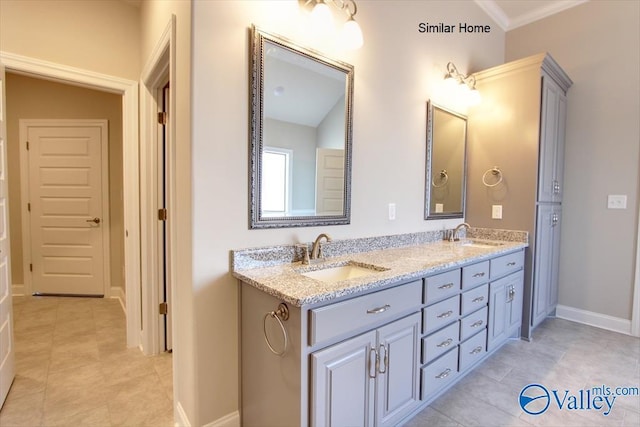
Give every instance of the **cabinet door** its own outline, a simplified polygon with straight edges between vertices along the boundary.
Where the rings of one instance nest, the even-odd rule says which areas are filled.
[[[543,73],[542,82],[542,89],[540,133],[538,202],[553,202],[560,201],[560,188],[561,184],[557,179],[556,167],[557,168],[559,117],[560,98],[564,95],[560,87],[549,77]],[[564,152],[564,144],[561,151]],[[563,145],[564,139],[561,142]]]
[[[419,312],[378,329],[378,351],[380,358],[380,363],[376,385],[376,426],[395,425],[399,419],[411,412],[419,403],[419,370],[420,366],[419,353],[419,339],[421,319]]]
[[[551,314],[556,309],[558,301],[559,269],[560,243],[562,212],[562,208],[559,206],[553,206],[552,228],[552,253],[549,291],[548,300],[547,315]]]
[[[506,320],[507,310],[506,279],[502,279],[497,281],[490,283],[489,306],[488,334],[487,343],[487,350],[490,351],[499,346],[507,337]]]
[[[533,280],[533,290],[532,325],[534,328],[542,322],[548,314],[550,301],[556,302],[557,297],[551,295],[552,291],[557,293],[557,278],[558,266],[557,261],[558,253],[553,246],[559,243],[559,234],[555,236],[555,227],[559,220],[559,206],[551,205],[539,205],[537,214]]]
[[[368,426],[373,425],[373,397],[372,393],[375,370],[375,360],[376,332],[372,331],[314,353],[311,356],[312,365],[311,404],[311,426]]]
[[[508,336],[510,336],[520,328],[522,320],[523,302],[524,272],[521,271],[510,276],[511,279],[507,291],[508,297],[510,302],[508,304],[508,317],[509,321],[508,326]]]

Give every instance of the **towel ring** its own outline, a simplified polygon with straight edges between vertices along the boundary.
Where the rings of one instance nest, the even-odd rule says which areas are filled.
[[[448,181],[449,177],[447,172],[444,168],[439,174],[441,181],[442,182],[438,185],[436,185],[435,178],[432,182],[433,187],[438,188],[440,188],[446,185]]]
[[[494,187],[498,185],[502,182],[503,178],[502,172],[500,170],[497,166],[492,167],[494,168],[489,169],[483,174],[482,178],[483,184],[487,187]],[[489,173],[490,173],[495,176],[499,176],[498,181],[493,184],[489,184],[486,179],[487,179]]]
[[[287,350],[288,344],[288,335],[284,325],[282,321],[288,320],[289,316],[289,312],[288,308],[285,303],[280,303],[277,310],[266,313],[263,319],[263,333],[265,341],[268,347],[271,352],[278,356],[283,356]],[[277,351],[271,344],[267,335],[266,326],[266,322],[268,317],[271,317],[277,321],[282,331],[284,339],[284,343],[282,351]]]

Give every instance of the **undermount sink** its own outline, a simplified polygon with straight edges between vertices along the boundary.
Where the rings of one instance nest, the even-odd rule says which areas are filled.
[[[298,271],[299,274],[317,280],[325,282],[337,282],[350,279],[372,275],[388,269],[371,265],[370,265],[369,265],[350,262],[346,264],[336,265],[319,266],[310,270]]]
[[[489,248],[498,247],[504,245],[504,243],[502,242],[489,241],[475,240],[466,240],[462,242],[461,241],[461,246],[475,247],[480,248]]]

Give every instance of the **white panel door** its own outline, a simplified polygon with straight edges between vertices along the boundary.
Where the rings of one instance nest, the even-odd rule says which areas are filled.
[[[345,168],[344,159],[345,159],[344,150],[340,149],[332,149],[318,148],[316,156],[316,215],[344,215],[344,172]]]
[[[39,124],[29,122],[23,127],[28,143],[31,259],[32,269],[32,293],[37,294],[97,295],[105,295],[106,261],[108,250],[103,243],[108,239],[105,201],[108,191],[106,174],[104,170],[107,154],[107,121],[93,121],[84,125],[79,121],[70,122],[61,121]]]
[[[12,302],[11,295],[10,253],[8,221],[8,199],[6,154],[5,97],[5,68],[0,64],[0,408],[4,403],[15,375],[13,336]]]

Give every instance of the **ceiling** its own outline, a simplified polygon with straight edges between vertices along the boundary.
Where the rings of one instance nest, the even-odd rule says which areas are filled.
[[[544,18],[567,9],[586,2],[588,0],[483,0],[474,0],[489,16],[493,18],[504,31],[508,31],[527,24]]]

